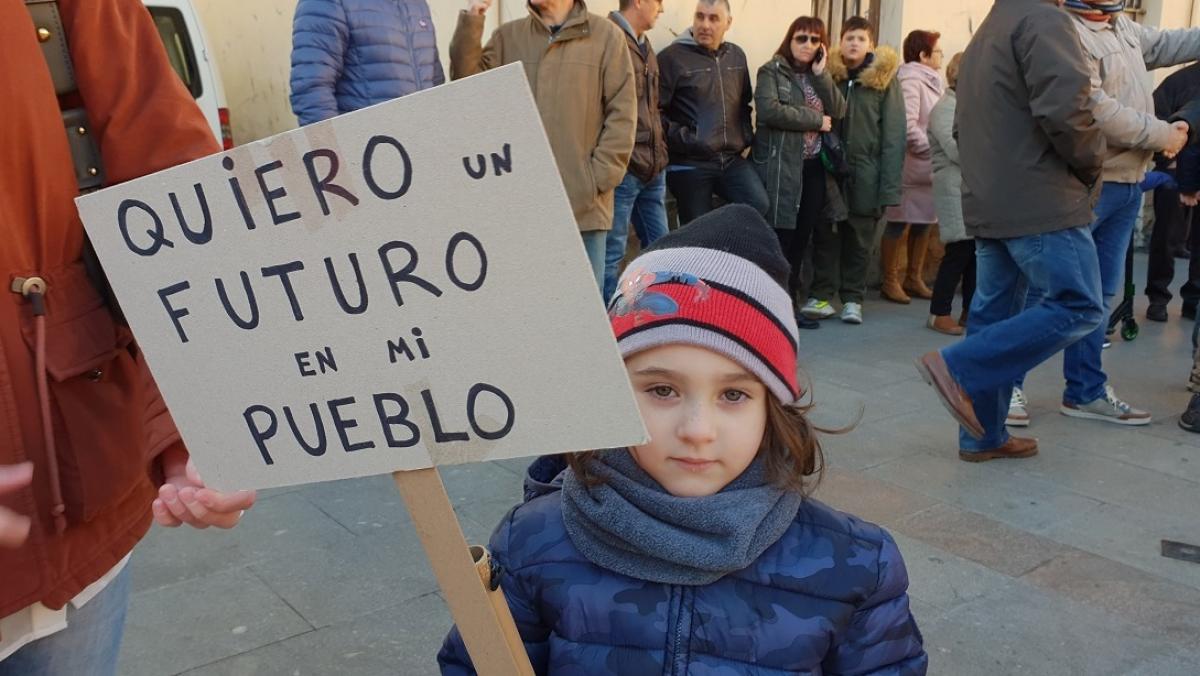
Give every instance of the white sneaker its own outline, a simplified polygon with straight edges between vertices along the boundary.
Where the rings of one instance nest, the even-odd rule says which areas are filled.
[[[814,298],[810,298],[801,309],[801,314],[807,318],[816,320],[825,319],[833,316],[835,311],[831,304],[827,301],[821,300]]]
[[[841,321],[850,324],[863,324],[862,306],[858,303],[852,302],[848,302],[844,304],[840,317]]]
[[[1152,418],[1150,413],[1134,408],[1125,402],[1116,397],[1111,385],[1106,387],[1104,396],[1086,404],[1076,405],[1063,402],[1060,408],[1061,413],[1070,417],[1085,419],[1101,420],[1123,425],[1137,426],[1150,424]]]
[[[1028,427],[1030,424],[1030,420],[1027,410],[1028,402],[1023,392],[1020,388],[1014,387],[1013,389],[1008,412],[1005,423],[1008,427]]]

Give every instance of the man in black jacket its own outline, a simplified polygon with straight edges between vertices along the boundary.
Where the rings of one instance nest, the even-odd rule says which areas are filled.
[[[768,197],[759,177],[741,154],[752,142],[753,134],[751,118],[752,88],[745,54],[739,46],[723,41],[732,21],[728,0],[698,0],[693,25],[658,55],[661,76],[660,103],[670,159],[666,182],[677,203],[681,225],[711,210],[714,192],[729,202],[748,204],[764,214],[769,206]]]
[[[1190,191],[1182,187],[1178,190],[1160,186],[1155,190],[1154,201],[1155,221],[1150,240],[1146,290],[1150,303],[1146,313],[1147,319],[1154,321],[1166,321],[1168,317],[1167,307],[1173,295],[1170,290],[1174,277],[1176,256],[1190,248],[1188,278],[1179,291],[1182,301],[1182,317],[1195,320],[1197,305],[1200,300],[1200,218],[1200,211],[1181,203],[1181,193]],[[1200,95],[1200,64],[1194,64],[1168,76],[1154,92],[1155,113],[1159,118],[1168,119]],[[1189,146],[1185,153],[1200,152],[1195,146]],[[1184,161],[1182,154],[1176,161],[1176,166],[1181,166]],[[1176,175],[1176,182],[1183,185],[1182,177]]]

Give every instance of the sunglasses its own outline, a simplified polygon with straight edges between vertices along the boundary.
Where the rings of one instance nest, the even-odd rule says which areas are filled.
[[[814,35],[797,35],[792,39],[796,43],[802,45],[808,42],[815,45],[820,44],[821,40],[820,36]]]

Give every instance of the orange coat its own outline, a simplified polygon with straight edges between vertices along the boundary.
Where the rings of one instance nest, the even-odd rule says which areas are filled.
[[[87,278],[80,258],[84,232],[73,202],[77,186],[54,87],[23,0],[0,0],[0,250],[0,465],[31,460],[36,468],[32,488],[0,498],[4,506],[34,518],[30,538],[22,548],[0,550],[0,618],[38,601],[58,609],[121,560],[148,530],[155,491],[153,460],[169,445],[182,443],[157,390],[126,329],[117,325]],[[212,153],[220,149],[198,108],[169,65],[152,20],[139,0],[61,0],[60,7],[81,97],[102,155],[108,183],[118,183]],[[51,414],[66,530],[57,529],[35,371],[34,326],[30,301],[8,289],[14,277],[39,276],[46,280],[45,352]]]

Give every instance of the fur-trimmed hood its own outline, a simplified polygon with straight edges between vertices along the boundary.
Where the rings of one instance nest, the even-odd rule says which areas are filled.
[[[900,58],[898,53],[893,49],[887,46],[879,46],[875,48],[873,62],[858,76],[858,82],[867,87],[881,91],[885,90],[895,78],[900,67]],[[848,70],[842,59],[839,48],[831,48],[829,54],[827,69],[836,82],[845,82],[848,78]]]

